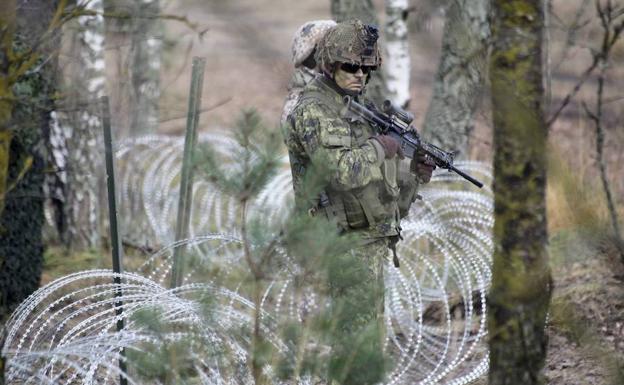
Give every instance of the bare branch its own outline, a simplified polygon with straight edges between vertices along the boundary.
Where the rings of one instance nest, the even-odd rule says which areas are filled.
[[[596,123],[599,122],[599,119],[597,115],[591,111],[587,104],[586,104],[584,100],[581,104],[584,110],[588,117],[589,118]]]
[[[614,96],[609,98],[605,98],[604,103],[605,105],[608,104],[624,100],[624,95],[620,95],[618,96]]]
[[[155,13],[153,14],[143,14],[139,15],[126,12],[112,12],[98,11],[91,9],[87,9],[88,1],[78,5],[69,11],[63,13],[63,23],[74,18],[85,16],[101,16],[105,18],[120,19],[130,20],[133,19],[155,19],[177,21],[187,26],[187,27],[200,35],[204,34],[210,29],[206,27],[202,27],[197,23],[191,21],[188,17],[174,14]]]
[[[148,255],[152,255],[158,251],[157,249],[150,246],[146,244],[140,244],[132,241],[128,239],[124,239],[123,238],[122,243],[123,246],[137,250],[144,254]]]
[[[610,57],[611,49],[620,36],[621,30],[617,30],[618,26],[612,32],[613,16],[613,9],[611,0],[607,1],[606,6],[602,6],[600,0],[596,0],[596,8],[602,24],[603,30],[603,41],[601,51],[594,55],[594,60],[599,62],[600,68],[596,98],[596,109],[593,113],[584,102],[583,106],[589,118],[594,122],[596,137],[596,148],[597,160],[602,186],[604,191],[616,245],[621,257],[622,262],[624,262],[624,242],[622,239],[618,221],[618,217],[607,175],[606,164],[604,157],[604,147],[605,137],[604,128],[602,123],[605,79]]]
[[[549,127],[556,121],[563,110],[577,94],[583,85],[587,80],[599,64],[598,56],[593,55],[593,60],[591,65],[585,70],[580,79],[575,86],[571,92],[567,94],[562,102],[553,115],[548,119],[546,123],[547,127]]]
[[[592,50],[592,55],[593,59],[591,64],[582,75],[572,91],[568,93],[552,117],[547,120],[547,126],[551,126],[556,120],[560,114],[578,92],[582,86],[599,64],[605,65],[611,49],[617,41],[624,29],[624,21],[616,26],[612,32],[613,8],[610,0],[604,8],[599,0],[595,0],[596,11],[604,31],[600,50]]]
[[[555,70],[558,69],[565,60],[571,47],[576,45],[576,33],[580,30],[591,23],[591,18],[581,21],[590,0],[583,0],[583,3],[579,7],[575,15],[574,20],[568,28],[567,32],[566,41],[564,48],[558,63],[554,66]],[[552,16],[556,19],[562,24],[564,24],[553,11]]]
[[[204,108],[200,110],[199,111],[200,114],[206,112],[213,110],[224,105],[228,103],[232,100],[232,97],[228,97],[210,106]],[[181,116],[177,116],[159,120],[160,123],[162,123],[180,119],[184,119],[187,118],[187,115],[183,115]]]

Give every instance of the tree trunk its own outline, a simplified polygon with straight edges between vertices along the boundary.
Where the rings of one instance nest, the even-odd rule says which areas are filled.
[[[388,97],[394,104],[405,108],[409,105],[410,97],[409,91],[410,85],[410,74],[411,66],[409,53],[407,20],[408,12],[408,0],[386,0],[385,45],[385,55],[384,72],[386,77],[388,92]]]
[[[0,305],[0,317],[7,314],[16,305],[38,288],[43,260],[42,228],[43,222],[43,208],[44,156],[41,152],[43,139],[49,128],[50,113],[53,109],[52,96],[55,90],[56,54],[58,50],[58,30],[50,24],[57,9],[57,1],[35,0],[28,2],[28,6],[21,4],[17,8],[16,25],[13,43],[17,54],[27,54],[24,66],[8,66],[8,81],[3,85],[12,89],[7,93],[14,97],[3,106],[10,109],[9,115],[3,114],[11,120],[3,122],[3,133],[10,132],[8,144],[9,152],[5,183],[4,210],[0,216],[0,285],[1,292]],[[9,62],[17,57],[5,45],[2,51],[11,53],[8,57]]]
[[[57,226],[64,244],[73,249],[95,248],[99,246],[99,183],[102,179],[101,171],[103,142],[97,99],[104,94],[105,78],[104,69],[104,19],[100,16],[82,16],[64,25],[65,41],[62,58],[69,58],[61,63],[62,90],[61,94],[66,96],[57,105],[57,110],[53,117],[49,143],[52,163],[59,172],[50,175],[53,180],[48,183],[53,200],[59,207],[57,211]],[[102,0],[94,0],[87,5],[87,9],[102,13]]]
[[[113,69],[107,86],[111,102],[111,110],[118,112],[111,116],[112,126],[117,128],[116,137],[120,138],[156,131],[158,123],[158,106],[160,94],[159,81],[160,71],[162,39],[160,32],[162,28],[158,16],[160,9],[158,0],[103,0],[106,17],[107,68]]]
[[[338,22],[353,19],[358,19],[365,23],[378,24],[375,9],[372,0],[331,0],[331,12],[334,19]]]
[[[0,9],[0,118],[0,217],[4,211],[5,197],[8,187],[9,150],[13,135],[10,125],[13,107],[13,98],[12,83],[9,68],[13,53],[12,45],[15,26],[15,19],[16,5],[15,0],[3,2],[3,6]]]
[[[372,0],[330,0],[332,17],[338,22],[353,19],[358,19],[365,23],[379,26],[377,14]],[[371,77],[365,92],[366,96],[379,105],[388,98],[388,88],[382,66],[382,70],[372,72]]]
[[[488,19],[490,0],[452,0],[447,10],[440,61],[433,89],[433,93],[423,126],[423,130],[434,144],[446,149],[458,151],[464,158],[468,155],[470,134],[472,133],[474,116],[479,105],[486,74],[488,49],[490,34]]]
[[[544,384],[541,372],[545,362],[547,341],[545,333],[545,321],[551,295],[551,279],[546,248],[547,235],[545,201],[547,132],[543,111],[542,60],[541,56],[543,21],[542,2],[538,0],[494,0],[493,5],[493,50],[490,62],[490,76],[492,91],[495,157],[494,164],[495,224],[494,230],[497,247],[494,255],[493,278],[488,305],[489,311],[488,318],[490,354],[490,368],[489,381],[490,385],[511,384]]]

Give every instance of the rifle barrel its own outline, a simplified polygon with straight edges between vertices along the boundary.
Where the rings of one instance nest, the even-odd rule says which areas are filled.
[[[454,172],[455,172],[462,177],[478,187],[481,188],[483,187],[483,183],[464,172],[458,169],[455,166],[451,165],[448,169]]]

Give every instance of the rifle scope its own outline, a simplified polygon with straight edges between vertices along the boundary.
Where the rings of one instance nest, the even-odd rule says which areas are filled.
[[[408,112],[397,106],[389,100],[384,100],[382,107],[382,111],[386,114],[390,116],[395,116],[407,125],[408,125],[414,120],[414,116],[412,113]]]

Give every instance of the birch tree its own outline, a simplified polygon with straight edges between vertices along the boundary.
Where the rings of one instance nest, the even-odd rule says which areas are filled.
[[[488,322],[490,354],[489,384],[493,385],[508,384],[544,384],[542,371],[546,356],[545,322],[550,300],[551,280],[546,247],[547,236],[545,200],[546,178],[547,129],[544,117],[544,92],[542,84],[542,45],[543,23],[542,0],[493,0],[492,50],[490,61],[490,75],[494,124],[494,150],[495,235],[496,245],[494,256],[492,285],[488,305]]]
[[[105,81],[104,66],[104,20],[102,16],[102,0],[94,0],[85,4],[87,15],[78,17],[64,25],[65,48],[62,55],[61,92],[63,97],[57,104],[57,110],[54,112],[49,141],[52,162],[58,172],[50,174],[49,188],[52,201],[56,203],[56,220],[63,243],[75,249],[96,248],[99,244],[99,184],[101,180],[102,148],[101,127],[97,99],[104,94]]]
[[[443,148],[456,150],[464,157],[468,155],[469,139],[473,129],[473,120],[479,104],[486,75],[490,30],[488,19],[490,0],[451,0],[446,12],[446,18],[440,60],[435,80],[432,97],[423,124],[423,130],[433,143]]]
[[[106,25],[107,67],[113,70],[107,86],[111,100],[111,109],[117,112],[111,116],[112,126],[117,128],[117,137],[120,138],[154,131],[158,124],[158,104],[160,95],[159,74],[160,70],[162,39],[161,32],[162,26],[158,16],[160,11],[159,0],[103,0],[106,17]]]
[[[410,89],[410,73],[411,65],[409,53],[407,19],[408,13],[408,0],[385,0],[386,15],[385,28],[385,57],[384,70],[386,78],[388,92],[387,96],[395,105],[407,107],[410,100],[409,87]]]

